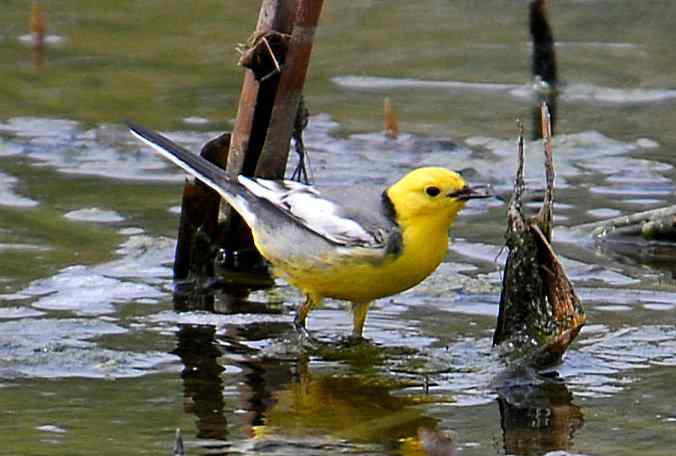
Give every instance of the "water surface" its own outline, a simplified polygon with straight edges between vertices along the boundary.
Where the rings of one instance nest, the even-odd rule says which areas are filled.
[[[422,454],[420,437],[450,435],[459,454],[666,455],[676,450],[676,288],[671,246],[648,244],[595,243],[570,233],[563,227],[674,203],[676,68],[672,55],[676,6],[666,2],[562,1],[550,4],[563,82],[554,150],[557,169],[556,248],[588,311],[588,324],[562,364],[546,373],[504,367],[490,345],[500,292],[505,204],[515,166],[515,118],[530,119],[533,100],[530,81],[526,2],[373,1],[325,2],[305,94],[312,115],[305,137],[315,183],[387,185],[414,166],[439,165],[461,170],[472,182],[491,184],[501,198],[473,202],[454,227],[448,260],[421,286],[373,305],[364,333],[373,343],[356,348],[343,343],[352,323],[343,303],[330,300],[308,320],[312,332],[325,343],[317,353],[300,351],[291,325],[293,310],[302,298],[285,283],[240,302],[216,293],[208,306],[215,311],[188,310],[173,297],[171,275],[182,174],[135,142],[120,122],[127,117],[160,130],[192,150],[232,126],[242,77],[234,45],[246,40],[256,21],[258,2],[200,2],[187,8],[184,2],[116,2],[109,5],[74,0],[44,3],[51,39],[40,57],[25,42],[29,12],[24,2],[8,0],[0,18],[0,298],[0,454],[168,454],[177,428],[182,428],[188,454]],[[528,143],[527,182],[535,192],[542,188],[542,144]],[[383,97],[392,99],[403,131],[397,140],[388,139],[381,130]]]

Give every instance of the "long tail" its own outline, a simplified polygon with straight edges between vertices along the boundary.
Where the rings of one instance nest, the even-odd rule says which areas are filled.
[[[152,148],[156,152],[180,167],[188,173],[194,176],[217,192],[238,212],[252,229],[257,222],[256,208],[260,205],[257,197],[249,192],[246,188],[237,181],[229,176],[225,171],[203,158],[176,144],[172,141],[160,134],[135,123],[127,121],[126,123],[135,137]]]
[[[180,167],[188,173],[196,177],[221,195],[228,201],[246,191],[242,186],[228,175],[225,171],[203,158],[182,147],[160,134],[128,120],[126,123],[133,135],[141,141],[151,147],[156,152]]]

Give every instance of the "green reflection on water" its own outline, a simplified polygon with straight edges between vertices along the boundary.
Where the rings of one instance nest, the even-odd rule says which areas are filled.
[[[1,76],[0,97],[9,101],[0,108],[0,117],[32,115],[64,117],[92,122],[117,121],[130,117],[152,125],[165,126],[190,113],[223,120],[235,104],[242,73],[235,65],[237,58],[234,45],[246,39],[255,22],[257,6],[252,2],[230,2],[226,13],[223,2],[205,1],[189,6],[184,2],[103,2],[66,1],[45,5],[48,33],[62,36],[65,42],[46,47],[43,66],[33,67],[30,49],[16,40],[17,36],[27,32],[29,10],[23,2],[11,2],[3,7],[4,12],[0,24],[6,35],[0,55]]]
[[[167,454],[173,443],[175,427],[189,428],[190,420],[181,409],[180,380],[173,375],[156,375],[140,379],[111,380],[107,381],[80,379],[55,380],[50,382],[25,380],[0,389],[4,412],[0,413],[0,426],[3,432],[0,454],[34,455],[45,454],[94,454],[109,455],[132,454]]]

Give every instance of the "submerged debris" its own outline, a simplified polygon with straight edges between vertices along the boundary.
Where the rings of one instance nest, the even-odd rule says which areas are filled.
[[[306,106],[303,96],[301,94],[299,101],[298,109],[295,122],[292,136],[294,149],[298,157],[298,163],[291,176],[291,180],[295,180],[304,184],[309,185],[310,183],[310,179],[308,171],[308,155],[304,144],[303,133],[309,122],[310,113]]]
[[[399,137],[399,127],[396,115],[389,97],[384,97],[384,124],[385,136],[390,139],[395,140]]]
[[[46,32],[46,20],[41,8],[39,2],[33,1],[32,5],[30,23],[30,28],[34,47],[42,47],[44,44],[44,40]]]
[[[595,238],[602,238],[624,236],[640,236],[647,240],[659,240],[676,241],[676,205],[666,207],[614,218],[598,222],[575,226],[572,230],[582,233],[588,233]]]
[[[493,345],[510,344],[510,353],[516,353],[526,357],[527,362],[540,366],[558,362],[585,322],[584,310],[551,245],[553,210],[554,174],[549,114],[546,104],[542,104],[542,130],[545,148],[546,187],[543,205],[534,217],[529,218],[525,216],[521,200],[525,189],[523,173],[524,163],[523,132],[519,137],[518,162],[514,192],[507,211],[508,225],[506,235],[506,244],[509,251],[505,267],[498,319],[493,340]]]
[[[533,123],[533,139],[541,139],[542,129],[538,127],[543,121],[539,104],[546,102],[548,107],[550,116],[550,128],[553,134],[556,123],[558,99],[558,88],[559,84],[554,35],[548,17],[546,0],[532,0],[529,7],[529,30],[533,46],[531,68],[533,79],[533,88],[539,101],[534,108],[532,113]]]
[[[182,436],[181,429],[177,427],[175,435],[175,441],[172,453],[172,456],[185,456],[185,450]]]
[[[440,431],[424,427],[419,427],[417,434],[420,444],[426,456],[457,456],[456,445],[457,437],[454,431],[448,432]]]

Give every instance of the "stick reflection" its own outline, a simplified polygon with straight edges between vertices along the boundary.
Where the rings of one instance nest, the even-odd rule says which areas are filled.
[[[224,410],[223,383],[221,376],[224,369],[217,359],[223,354],[214,342],[215,327],[205,325],[181,325],[177,335],[177,346],[173,353],[179,356],[184,364],[184,368],[181,374],[184,390],[184,408],[187,413],[194,414],[197,419],[197,438],[204,439],[225,440],[227,436],[227,423]]]
[[[573,403],[573,397],[564,383],[553,381],[547,381],[541,385],[530,385],[518,386],[499,391],[498,403],[503,433],[504,448],[507,454],[529,455],[541,455],[554,450],[566,450],[572,447],[574,434],[582,428],[584,420],[581,408]]]

